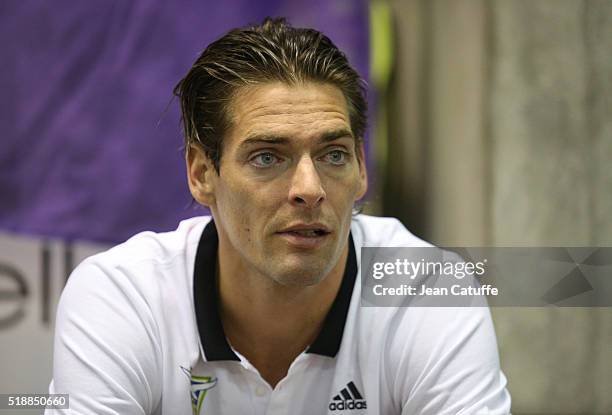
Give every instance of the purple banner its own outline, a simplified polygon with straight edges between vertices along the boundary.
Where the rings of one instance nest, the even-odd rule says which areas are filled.
[[[347,0],[267,1],[227,0],[223,2],[201,1],[83,1],[3,1],[0,6],[0,92],[0,229],[22,233],[117,243],[142,230],[173,230],[179,220],[203,213],[192,205],[185,178],[178,104],[172,97],[172,89],[205,46],[231,28],[260,21],[266,16],[286,16],[294,26],[313,27],[323,31],[348,55],[349,59],[366,79],[368,63],[368,2]]]

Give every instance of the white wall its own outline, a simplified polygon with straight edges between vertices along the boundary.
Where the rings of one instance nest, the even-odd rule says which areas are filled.
[[[107,247],[81,242],[68,244],[58,240],[44,239],[0,233],[0,393],[46,393],[52,374],[52,354],[55,311],[59,296],[69,273],[81,260],[88,256],[105,249]],[[2,414],[16,414],[23,415],[40,413],[40,410],[20,410],[10,411],[0,410]]]

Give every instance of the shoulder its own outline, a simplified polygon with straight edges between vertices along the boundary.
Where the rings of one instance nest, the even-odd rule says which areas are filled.
[[[169,278],[178,284],[179,280],[186,280],[191,278],[193,265],[199,239],[206,224],[210,221],[210,217],[205,216],[183,220],[174,231],[159,233],[149,231],[138,233],[126,241],[107,250],[87,258],[77,267],[69,279],[69,284],[76,279],[85,280],[91,278],[84,270],[94,268],[119,284],[127,283],[145,288],[153,283],[162,283]]]
[[[174,359],[173,350],[182,350],[178,354],[197,349],[197,340],[192,311],[192,294],[193,266],[198,243],[205,225],[211,220],[207,216],[183,221],[175,231],[164,233],[143,232],[108,250],[85,259],[71,274],[63,291],[57,308],[54,353],[54,385],[57,390],[71,392],[71,406],[73,398],[76,409],[95,405],[101,395],[116,396],[119,401],[130,402],[142,409],[142,413],[150,413],[160,404],[164,361]]]
[[[407,413],[430,413],[423,408],[430,408],[433,413],[479,413],[487,408],[495,413],[509,413],[510,397],[506,389],[506,378],[501,372],[493,324],[488,307],[441,308],[424,307],[402,309],[396,316],[390,327],[384,366],[390,381],[392,393]]]
[[[96,301],[121,309],[142,310],[148,313],[161,310],[174,294],[190,298],[194,262],[199,238],[205,225],[209,222],[210,217],[199,217],[182,221],[176,230],[164,233],[144,232],[137,234],[125,242],[110,249],[87,258],[77,266],[70,276],[62,294],[60,302],[60,311],[75,308],[86,307],[85,300]]]
[[[147,231],[136,234],[126,241],[105,251],[87,258],[87,262],[106,268],[128,267],[147,261],[158,265],[172,261],[179,257],[184,256],[190,247],[197,246],[201,233],[205,226],[211,219],[207,216],[203,216],[182,220],[174,231],[158,233]]]
[[[500,370],[494,327],[488,307],[437,307],[398,306],[394,307],[359,307],[360,345],[364,361],[373,360],[380,371],[381,381],[395,407],[403,408],[404,413],[456,413],[466,410],[470,413],[476,413],[483,408],[501,408],[497,413],[505,413],[509,407],[509,396],[505,388],[505,378]],[[358,256],[360,247],[433,247],[433,245],[415,236],[396,219],[358,215],[353,218],[352,229]],[[462,261],[456,253],[442,250],[444,260]]]
[[[108,250],[85,259],[71,274],[58,304],[55,324],[54,363],[52,387],[54,391],[70,394],[71,408],[78,413],[99,413],[100,405],[110,395],[114,401],[105,403],[117,413],[152,413],[160,404],[164,387],[165,360],[174,360],[173,350],[197,350],[193,319],[191,315],[191,286],[195,253],[201,233],[209,217],[184,220],[175,231],[164,233],[143,232]]]
[[[358,214],[353,217],[351,229],[354,235],[356,244],[363,246],[404,246],[408,247],[419,246],[432,246],[432,245],[416,236],[407,229],[398,219],[390,217],[380,217]]]

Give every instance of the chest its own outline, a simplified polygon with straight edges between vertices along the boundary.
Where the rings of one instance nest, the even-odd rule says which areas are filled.
[[[182,407],[181,411],[174,410],[170,413],[204,415],[211,414],[232,413],[250,415],[273,415],[277,414],[318,415],[394,414],[388,404],[381,403],[379,376],[370,372],[368,377],[363,376],[363,369],[356,365],[338,367],[339,360],[303,353],[292,363],[286,375],[273,388],[248,361],[216,362],[198,362],[185,377],[182,397],[175,397]]]

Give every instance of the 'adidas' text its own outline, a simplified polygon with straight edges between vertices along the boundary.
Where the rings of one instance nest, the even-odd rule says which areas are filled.
[[[333,397],[333,398],[329,405],[329,411],[337,411],[367,409],[367,405],[366,401],[358,390],[354,383],[352,381],[347,384],[347,386],[340,391],[340,393]]]
[[[355,409],[367,409],[367,405],[366,401],[357,401],[351,400],[349,401],[331,402],[329,405],[329,410],[334,411],[338,410],[339,411],[346,410],[346,409],[350,410]]]

